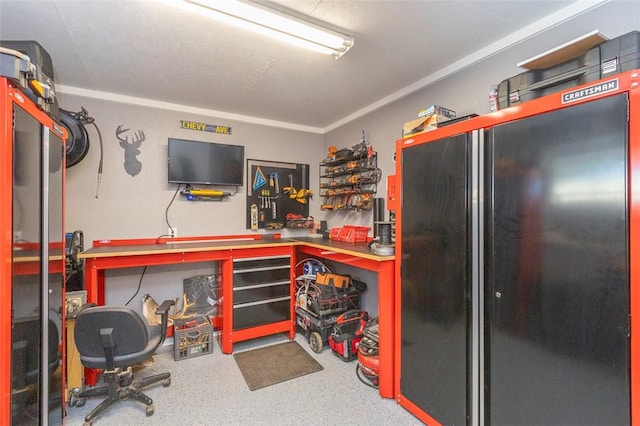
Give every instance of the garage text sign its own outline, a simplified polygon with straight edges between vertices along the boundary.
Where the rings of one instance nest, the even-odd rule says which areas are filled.
[[[232,128],[228,126],[215,125],[184,120],[180,120],[180,127],[184,129],[188,129],[193,130],[209,132],[221,134],[231,135]]]

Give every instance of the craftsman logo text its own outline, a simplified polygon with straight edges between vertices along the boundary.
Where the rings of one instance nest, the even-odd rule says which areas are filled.
[[[619,86],[619,81],[617,78],[611,80],[600,83],[587,87],[562,94],[562,104],[574,102],[582,99],[617,90]]]

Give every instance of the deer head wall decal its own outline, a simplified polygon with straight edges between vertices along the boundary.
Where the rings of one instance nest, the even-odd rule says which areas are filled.
[[[134,135],[130,143],[127,136],[124,136],[124,140],[120,135],[130,130],[128,129],[122,129],[123,125],[118,125],[116,132],[116,137],[124,150],[124,167],[126,172],[133,177],[140,173],[143,164],[136,157],[142,152],[138,149],[146,138],[142,130],[138,130]]]

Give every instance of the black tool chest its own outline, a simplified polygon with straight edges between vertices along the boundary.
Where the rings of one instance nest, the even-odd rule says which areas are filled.
[[[498,108],[502,109],[580,85],[595,81],[630,70],[640,68],[640,31],[633,31],[593,47],[577,57],[547,68],[527,71],[502,81],[498,86]]]
[[[291,301],[290,282],[291,255],[279,255],[250,258],[233,259],[233,329],[237,330],[289,319],[291,311],[290,306]]]

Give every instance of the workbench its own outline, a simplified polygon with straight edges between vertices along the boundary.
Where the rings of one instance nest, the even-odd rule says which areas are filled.
[[[314,257],[360,268],[377,273],[378,283],[378,306],[380,337],[380,379],[379,392],[381,397],[395,398],[393,373],[394,369],[393,331],[394,303],[394,256],[378,256],[368,251],[366,243],[348,243],[313,237],[289,239],[282,238],[277,234],[253,234],[249,235],[120,240],[95,240],[92,247],[78,256],[85,261],[85,288],[87,292],[87,302],[103,305],[105,301],[105,270],[145,266],[215,261],[220,262],[222,274],[219,341],[223,353],[229,354],[233,352],[233,343],[278,333],[287,333],[289,339],[293,339],[296,331],[295,318],[295,267],[298,257]],[[234,302],[234,273],[238,273],[237,263],[281,259],[290,257],[289,279],[288,316],[269,323],[234,329],[234,312],[238,307]],[[95,375],[87,374],[86,384],[95,384]]]

